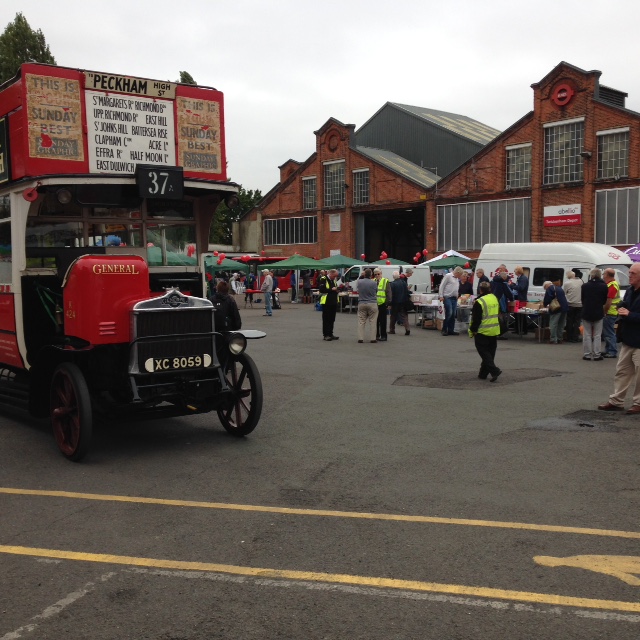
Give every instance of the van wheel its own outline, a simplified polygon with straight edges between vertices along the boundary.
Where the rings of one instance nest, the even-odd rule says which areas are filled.
[[[77,365],[70,363],[62,363],[56,369],[51,380],[50,393],[50,413],[53,432],[57,445],[64,456],[73,461],[80,461],[88,451],[92,434],[92,416],[90,395],[84,376]]]

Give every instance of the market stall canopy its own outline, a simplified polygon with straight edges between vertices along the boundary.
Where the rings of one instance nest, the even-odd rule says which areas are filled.
[[[352,266],[362,264],[363,260],[358,260],[346,256],[340,255],[334,255],[327,258],[323,258],[322,261],[330,265],[334,268],[348,268]]]
[[[226,258],[222,260],[220,264],[218,264],[219,258],[214,256],[209,256],[205,258],[205,267],[208,272],[219,272],[219,271],[248,273],[250,269],[248,265]]]
[[[371,264],[382,265],[388,265],[386,264],[405,266],[413,266],[409,263],[398,259],[391,258],[382,259],[371,263]]]
[[[315,260],[295,253],[293,256],[282,261],[269,265],[271,268],[295,270],[318,269],[327,269],[336,266],[322,260]]]
[[[467,256],[452,249],[451,249],[420,264],[427,264],[429,265],[434,262],[445,258],[458,256],[456,257],[465,258],[467,261],[471,259]]]
[[[636,262],[640,262],[640,243],[639,243],[635,245],[626,250],[625,253],[630,257],[632,261]]]
[[[454,268],[459,266],[464,268],[466,264],[474,264],[476,260],[470,260],[469,258],[456,256],[452,256],[422,264],[429,266],[431,270],[445,270]]]

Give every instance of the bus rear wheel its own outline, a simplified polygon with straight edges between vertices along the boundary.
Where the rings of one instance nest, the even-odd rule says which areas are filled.
[[[261,416],[263,400],[263,392],[260,374],[254,362],[245,352],[235,358],[231,358],[224,364],[224,371],[227,383],[232,393],[232,399],[225,407],[217,410],[218,416],[223,426],[230,434],[240,437],[247,435],[255,429]]]
[[[72,363],[62,363],[56,369],[51,380],[50,393],[50,413],[53,432],[57,445],[64,456],[73,461],[80,461],[88,452],[92,434],[92,415],[90,394],[84,377],[78,366]]]

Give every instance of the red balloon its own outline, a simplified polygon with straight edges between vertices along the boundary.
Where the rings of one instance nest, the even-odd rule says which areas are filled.
[[[419,258],[418,256],[414,256],[413,261],[414,263],[418,263]]]
[[[221,265],[222,264],[222,260],[220,257],[217,262],[218,265]]]
[[[468,268],[467,269],[471,267],[469,266],[471,266],[469,262],[467,262],[464,264],[464,268]]]
[[[422,255],[427,256],[428,254],[428,250],[425,248],[424,250],[423,248]]]
[[[381,259],[386,259],[388,256],[388,254],[384,251],[382,251],[381,255]]]
[[[360,256],[362,260],[365,260],[366,258],[365,254],[361,254],[361,256]]]
[[[221,260],[224,260],[226,258],[226,254],[224,253],[220,253],[219,256]]]
[[[386,264],[389,265],[391,265],[391,261],[390,260],[386,260]]]
[[[213,255],[217,257],[219,254],[219,253],[217,250],[213,252]]]

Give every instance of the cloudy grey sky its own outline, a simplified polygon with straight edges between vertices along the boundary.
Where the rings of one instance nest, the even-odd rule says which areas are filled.
[[[21,11],[34,29],[41,28],[59,65],[157,79],[177,80],[180,70],[188,70],[198,83],[224,91],[229,176],[236,182],[265,193],[279,181],[278,166],[290,158],[303,162],[315,149],[315,132],[331,117],[361,127],[387,100],[463,114],[502,131],[532,109],[532,83],[537,82],[562,60],[584,69],[602,71],[601,83],[628,93],[627,107],[640,112],[640,75],[638,69],[638,22],[640,3],[636,0],[482,0],[315,0],[174,0],[81,0],[4,0],[0,7],[0,30]]]

